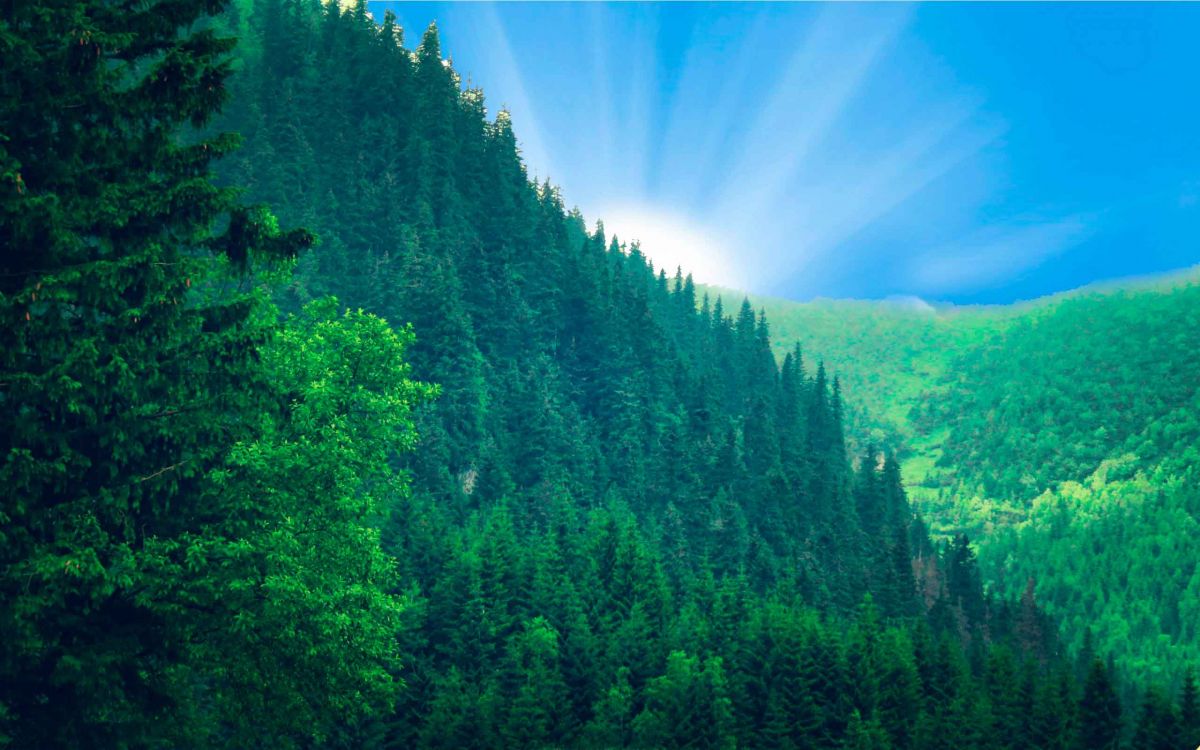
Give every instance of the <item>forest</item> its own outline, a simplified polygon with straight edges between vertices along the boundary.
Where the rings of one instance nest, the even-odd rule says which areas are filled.
[[[312,0],[9,3],[0,22],[0,604],[0,748],[794,748],[1175,749],[1200,743],[1200,698],[1195,671],[1198,573],[1194,555],[1181,528],[1195,528],[1194,287],[1059,300],[1024,316],[1004,312],[964,334],[980,349],[883,390],[888,358],[856,356],[850,330],[889,352],[932,340],[939,325],[826,306],[810,325],[802,308],[697,286],[685,270],[656,268],[641,248],[586,220],[549,181],[530,181],[511,117],[457,76],[432,25],[412,44],[393,16]],[[1057,339],[1102,314],[1090,355],[1122,368],[1062,360]],[[1066,454],[1028,437],[1049,414]],[[1117,346],[1131,336],[1147,344],[1132,358]],[[1035,369],[1042,388],[1011,391]],[[1002,524],[982,512],[1010,508]],[[907,338],[877,343],[892,328]]]
[[[1127,672],[1148,678],[1175,680],[1200,658],[1200,555],[1187,541],[1200,531],[1196,471],[1200,441],[1198,360],[1200,275],[1195,269],[1163,277],[1094,286],[1017,305],[970,308],[830,300],[804,304],[755,299],[771,316],[778,335],[823,352],[856,397],[847,400],[847,436],[851,442],[875,441],[896,450],[908,491],[938,539],[965,532],[975,538],[985,584],[1010,597],[1019,596],[1032,578],[1039,603],[1061,624],[1061,634],[1075,651],[1091,640]]]

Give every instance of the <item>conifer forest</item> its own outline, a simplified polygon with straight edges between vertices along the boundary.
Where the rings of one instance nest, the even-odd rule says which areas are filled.
[[[1194,271],[1113,288],[1088,288],[1019,305],[915,309],[893,302],[787,300],[697,283],[685,268],[659,268],[637,242],[615,236],[522,160],[521,123],[457,73],[434,25],[413,30],[360,2],[305,0],[7,0],[0,16],[0,749],[22,749],[783,748],[810,750],[1189,750],[1200,743],[1200,280]]]

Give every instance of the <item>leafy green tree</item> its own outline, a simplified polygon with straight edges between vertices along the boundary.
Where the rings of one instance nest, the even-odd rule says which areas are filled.
[[[212,688],[215,700],[236,705],[237,729],[245,736],[260,736],[266,726],[280,732],[296,721],[316,732],[332,720],[349,721],[390,708],[401,599],[390,592],[396,588],[393,563],[382,551],[376,517],[406,491],[405,483],[388,469],[388,459],[416,444],[411,415],[415,404],[431,395],[431,388],[411,382],[403,353],[412,335],[360,311],[336,315],[336,300],[325,300],[290,318],[260,354],[261,365],[276,389],[280,412],[264,414],[256,437],[234,444],[223,466],[212,472],[205,505],[225,519],[211,524],[208,535],[146,544],[159,552],[164,588],[146,593],[154,601],[171,602],[177,586],[189,593],[184,610],[198,610],[230,623],[229,632],[190,633],[197,661],[225,665]],[[326,686],[317,695],[313,683]]]

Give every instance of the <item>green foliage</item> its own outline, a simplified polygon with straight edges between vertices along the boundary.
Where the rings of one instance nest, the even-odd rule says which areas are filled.
[[[850,744],[902,747],[984,746],[999,727],[1019,745],[1036,730],[1015,718],[1023,708],[1047,741],[1076,742],[1076,725],[1051,721],[1076,703],[1052,631],[1031,595],[1014,607],[984,594],[975,552],[964,536],[939,554],[913,517],[901,484],[901,461],[868,447],[862,409],[842,399],[881,392],[830,347],[840,380],[789,345],[774,357],[766,317],[747,301],[733,314],[679,272],[672,281],[640,252],[566,210],[554,187],[528,183],[507,113],[489,119],[480,91],[462,88],[431,27],[410,54],[392,17],[376,28],[360,12],[293,2],[262,2],[247,17],[252,50],[238,83],[248,104],[231,110],[227,124],[247,134],[247,148],[224,163],[225,174],[276,206],[285,221],[307,223],[324,238],[279,299],[287,309],[327,292],[396,321],[410,322],[418,338],[410,353],[416,378],[441,384],[442,398],[418,412],[419,446],[401,465],[413,476],[414,494],[394,506],[382,538],[415,592],[403,676],[409,688],[381,731],[394,745],[438,747],[672,746],[841,747]],[[946,331],[963,341],[982,341],[1001,325],[973,316],[966,332],[914,311],[929,329],[882,350],[894,358],[924,348]],[[908,421],[908,407],[886,413],[910,438],[875,435],[905,458],[916,445],[932,463],[938,449]],[[916,399],[925,380],[950,371],[931,355],[918,377],[894,393]],[[844,424],[852,430],[855,460],[848,460]],[[856,319],[838,312],[829,321],[845,327]],[[861,341],[876,342],[866,314]],[[874,603],[861,615],[855,609],[868,593]],[[999,700],[1014,685],[1021,702]]]
[[[1094,288],[1004,308],[923,307],[917,304],[819,301],[805,304],[758,300],[772,317],[779,357],[797,340],[835,366],[849,387],[848,423],[852,442],[890,445],[898,449],[912,496],[938,536],[970,531],[979,545],[980,571],[985,582],[1004,597],[1017,597],[1032,578],[1038,601],[1061,622],[1070,646],[1080,649],[1086,631],[1094,631],[1101,651],[1113,654],[1129,676],[1177,681],[1179,668],[1200,658],[1200,641],[1193,625],[1200,613],[1200,558],[1186,541],[1196,534],[1199,398],[1195,336],[1200,289],[1195,271],[1150,282]]]
[[[339,721],[391,704],[397,612],[391,565],[380,551],[373,517],[403,483],[384,470],[388,456],[412,443],[409,408],[423,390],[411,385],[399,359],[407,338],[363,314],[335,322],[316,308],[305,321],[280,328],[261,275],[312,242],[306,231],[282,232],[269,212],[237,203],[235,193],[210,182],[209,162],[232,148],[234,137],[194,135],[224,99],[230,41],[204,28],[204,15],[220,3],[124,4],[72,2],[13,6],[0,24],[0,172],[0,318],[0,483],[4,488],[0,554],[0,740],[15,747],[298,746],[329,735]]]
[[[1194,332],[1200,325],[1200,287],[1194,284],[1169,288],[1074,295],[1036,307],[1005,330],[1003,338],[972,353],[969,364],[961,368],[952,387],[957,399],[952,411],[941,411],[937,402],[929,403],[926,417],[952,425],[944,446],[943,464],[955,467],[956,477],[988,496],[1028,498],[1063,481],[1085,479],[1106,459],[1130,452],[1149,465],[1166,458],[1190,465],[1200,456],[1189,437],[1195,434],[1194,408],[1198,387],[1194,373],[1200,365],[1200,353],[1194,345]]]
[[[1078,718],[1080,726],[1077,743],[1079,750],[1098,748],[1105,750],[1115,750],[1121,745],[1121,715],[1122,709],[1109,671],[1099,659],[1093,661],[1089,669],[1080,701]]]
[[[1195,485],[1162,472],[1108,480],[1119,472],[1101,470],[1086,484],[1068,482],[1034,500],[1027,519],[1009,528],[998,529],[982,549],[982,562],[1000,579],[1002,592],[1013,592],[1016,581],[1037,579],[1038,602],[1060,621],[1070,647],[1081,649],[1088,629],[1095,633],[1101,652],[1114,654],[1128,672],[1157,681],[1178,679],[1181,668],[1200,659],[1200,639],[1195,626],[1200,620],[1200,575],[1192,542],[1200,530],[1195,513]]]
[[[687,747],[716,748],[733,746],[731,704],[726,692],[725,679],[720,658],[710,658],[702,664],[698,658],[677,650],[668,655],[664,675],[651,679],[645,690],[645,707],[633,722],[634,747],[665,748]]]
[[[374,25],[365,7],[292,0],[245,1],[215,22],[200,19],[208,4],[21,6],[17,23],[0,22],[5,93],[34,92],[36,108],[8,95],[1,120],[4,240],[30,252],[3,254],[0,311],[7,318],[0,376],[5,497],[0,577],[0,741],[18,747],[823,748],[1072,747],[1115,741],[1135,714],[1141,737],[1177,714],[1184,739],[1196,728],[1196,687],[1147,695],[1141,713],[1123,709],[1113,676],[1102,663],[1079,690],[1029,587],[1018,605],[985,593],[974,549],[964,534],[937,549],[910,508],[895,455],[857,439],[850,459],[843,430],[859,424],[836,375],[804,363],[797,347],[774,357],[766,315],[744,300],[733,316],[679,272],[672,281],[640,252],[566,210],[555,188],[528,182],[507,114],[489,119],[480,91],[462,88],[431,27],[411,52],[393,15]],[[313,239],[209,182],[207,161],[233,140],[196,134],[223,98],[222,27],[245,35],[233,105],[219,124],[244,134],[247,148],[220,162],[221,178],[323,237],[315,251],[280,265]]]
[[[898,487],[878,499],[881,512],[866,529],[857,520],[842,434],[842,403],[837,380],[772,358],[766,320],[745,303],[733,318],[718,304],[699,311],[690,279],[669,280],[634,246],[586,229],[578,213],[568,213],[554,188],[528,182],[506,113],[489,120],[481,93],[462,84],[442,58],[435,28],[427,31],[413,53],[401,47],[394,19],[377,26],[356,11],[276,1],[255,4],[247,25],[262,55],[246,59],[237,89],[249,103],[232,109],[223,124],[247,134],[246,147],[222,163],[226,177],[250,185],[253,198],[272,202],[285,222],[304,222],[320,233],[323,242],[299,267],[279,301],[289,310],[309,297],[333,292],[342,302],[412,326],[417,338],[408,353],[417,379],[441,385],[441,396],[416,414],[421,446],[404,461],[418,495],[460,527],[475,513],[502,503],[512,510],[513,546],[568,506],[627,505],[639,525],[660,529],[673,547],[657,574],[663,585],[680,586],[707,567],[720,576],[745,570],[756,590],[778,585],[804,591],[816,603],[849,610],[870,590],[891,613],[916,614],[914,584],[905,579],[907,552],[894,541],[906,537],[912,516]],[[612,552],[615,563],[643,574],[646,561],[627,558],[624,538]],[[631,585],[611,591],[613,612],[627,614]],[[511,590],[516,572],[499,576],[482,598]],[[655,627],[661,612],[643,611],[629,629]],[[517,619],[509,613],[493,625],[506,638]],[[889,539],[882,550],[860,542],[878,533]],[[319,56],[296,61],[296,48],[322,50]],[[289,29],[290,43],[273,42],[281,25]]]

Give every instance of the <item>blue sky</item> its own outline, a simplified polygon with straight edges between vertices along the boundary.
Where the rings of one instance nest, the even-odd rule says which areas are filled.
[[[510,109],[530,173],[551,178],[590,221],[599,218],[623,240],[640,239],[644,250],[661,265],[691,269],[701,280],[799,299],[823,296],[874,298],[909,294],[961,303],[1004,302],[1047,294],[1102,279],[1159,272],[1200,263],[1200,4],[982,4],[418,3],[370,2],[377,19],[387,7],[397,13],[411,45],[435,18],[447,53],[462,76],[484,89],[490,110]]]

